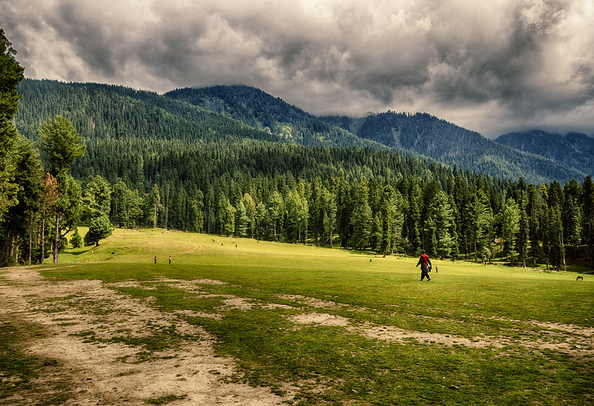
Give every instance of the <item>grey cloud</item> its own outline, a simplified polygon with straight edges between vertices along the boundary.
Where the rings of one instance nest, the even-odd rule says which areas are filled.
[[[588,0],[511,0],[498,2],[386,0],[304,1],[289,2],[204,0],[199,2],[130,0],[83,2],[68,0],[19,2],[0,0],[0,19],[31,77],[86,81],[101,81],[160,91],[182,86],[243,83],[261,88],[315,114],[331,113],[361,115],[371,111],[393,110],[425,111],[489,135],[496,135],[498,127],[549,124],[552,118],[593,127],[594,65],[594,34],[589,27],[594,15]]]

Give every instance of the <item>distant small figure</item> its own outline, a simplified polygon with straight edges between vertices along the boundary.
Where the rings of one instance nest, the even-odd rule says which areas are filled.
[[[576,279],[576,282],[578,280],[582,280],[583,282],[583,276],[582,275],[578,275]]]
[[[157,256],[155,256],[154,259],[154,263],[157,264]]]
[[[438,268],[436,265],[435,270],[435,272],[438,273]]]
[[[372,262],[372,259],[370,259],[369,262]]]
[[[171,260],[171,256],[169,256],[168,261],[169,259],[169,264],[171,264],[172,258]]]

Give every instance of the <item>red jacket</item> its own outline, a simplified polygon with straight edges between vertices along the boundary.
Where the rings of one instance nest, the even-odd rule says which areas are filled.
[[[420,264],[423,265],[431,265],[431,262],[427,254],[422,254],[418,261],[417,266]]]

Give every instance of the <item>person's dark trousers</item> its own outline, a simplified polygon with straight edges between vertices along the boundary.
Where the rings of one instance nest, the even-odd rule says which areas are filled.
[[[421,281],[423,281],[425,277],[426,277],[428,281],[432,279],[430,278],[429,274],[429,270],[428,265],[421,264]]]

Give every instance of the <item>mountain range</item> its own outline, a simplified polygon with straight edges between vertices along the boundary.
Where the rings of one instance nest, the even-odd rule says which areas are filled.
[[[323,141],[324,137],[320,135],[339,128],[364,140],[368,140],[401,152],[410,153],[418,157],[428,157],[448,165],[506,179],[515,179],[522,177],[527,181],[535,183],[547,182],[555,179],[561,181],[583,178],[585,174],[581,167],[575,167],[566,162],[558,162],[550,157],[534,153],[527,153],[502,143],[497,143],[476,132],[465,129],[425,113],[412,114],[389,112],[358,118],[339,116],[316,117],[260,90],[244,86],[215,86],[200,89],[188,88],[178,89],[164,95],[234,118],[254,127],[282,134],[290,128],[292,132],[289,137],[299,134],[318,134],[315,138]]]
[[[519,150],[548,158],[554,161],[577,169],[587,174],[594,175],[594,138],[589,137],[585,134],[572,132],[564,136],[557,134],[550,133],[540,130],[509,133],[500,136],[494,141],[502,145],[506,145]]]
[[[163,95],[112,85],[31,80],[27,79],[19,84],[19,92],[23,95],[16,121],[17,126],[24,135],[33,139],[40,124],[55,114],[61,114],[70,119],[83,137],[95,140],[125,140],[131,137],[168,141],[182,140],[189,143],[214,142],[222,143],[250,139],[268,142],[339,148],[361,148],[382,151],[392,151],[427,162],[439,162],[462,169],[504,179],[516,180],[521,177],[528,183],[541,183],[556,180],[563,182],[573,179],[581,180],[586,174],[592,174],[591,165],[580,165],[582,158],[562,161],[562,157],[532,150],[524,151],[513,145],[506,145],[505,136],[494,142],[477,133],[424,113],[411,114],[390,112],[360,118],[342,117],[317,117],[306,112],[258,89],[242,85],[176,89]],[[583,152],[591,155],[592,150],[584,148]]]

